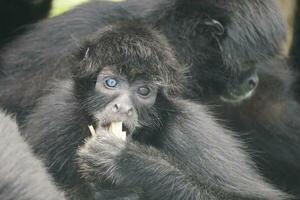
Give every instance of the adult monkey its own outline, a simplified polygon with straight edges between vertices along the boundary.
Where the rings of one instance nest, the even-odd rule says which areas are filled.
[[[285,195],[263,181],[254,169],[250,160],[238,141],[231,136],[231,132],[220,127],[207,112],[205,107],[187,101],[170,98],[180,87],[182,74],[171,50],[163,37],[150,28],[139,23],[123,22],[106,27],[94,33],[84,43],[79,43],[70,58],[61,63],[61,67],[71,66],[72,72],[64,82],[58,82],[51,92],[43,97],[28,118],[22,129],[23,135],[38,155],[43,158],[58,183],[66,188],[70,199],[115,199],[144,199],[157,200],[161,199],[172,200],[186,199],[197,200],[224,199],[284,199]],[[127,141],[120,140],[106,130],[114,122],[121,122],[127,134]],[[90,138],[89,124],[97,129],[98,135]]]
[[[63,15],[45,21],[36,25],[30,32],[23,35],[17,40],[8,45],[0,55],[0,90],[5,92],[0,99],[0,105],[12,113],[17,114],[17,119],[21,123],[36,104],[36,100],[46,92],[45,88],[52,77],[58,78],[64,76],[60,68],[61,58],[76,45],[76,40],[84,37],[109,23],[136,18],[156,28],[166,35],[171,44],[176,50],[177,59],[191,66],[191,78],[189,86],[202,96],[210,94],[215,94],[228,100],[240,101],[251,96],[258,82],[255,70],[255,63],[264,60],[277,54],[280,48],[282,40],[285,36],[285,31],[281,16],[275,0],[248,0],[242,1],[230,0],[226,1],[216,0],[204,0],[200,1],[194,0],[130,0],[122,2],[94,2],[85,4]],[[57,72],[49,75],[49,71]],[[61,67],[67,71],[65,66]]]

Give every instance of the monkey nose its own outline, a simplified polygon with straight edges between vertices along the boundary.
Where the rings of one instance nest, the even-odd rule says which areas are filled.
[[[129,106],[121,106],[121,104],[117,103],[113,105],[112,110],[113,112],[118,113],[125,114],[129,116],[132,116],[133,114],[133,107]]]
[[[128,116],[132,116],[133,114],[133,108],[132,107],[130,108],[129,109],[127,113]]]
[[[112,108],[112,111],[115,112],[119,112],[121,105],[119,104],[114,104]]]

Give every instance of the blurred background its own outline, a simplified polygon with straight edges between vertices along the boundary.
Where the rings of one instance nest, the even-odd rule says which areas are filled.
[[[90,1],[88,0],[55,0],[53,1],[52,10],[50,16],[53,16],[61,14],[70,9],[71,9],[76,6],[85,2]],[[122,1],[124,0],[107,0],[105,1],[110,1],[115,2]]]
[[[296,16],[295,14],[297,10],[297,7],[299,7],[299,0],[279,0],[280,6],[282,10],[283,14],[287,21],[288,25],[288,35],[287,42],[288,43],[284,44],[284,48],[285,54],[288,54],[289,48],[291,45],[291,44],[293,37],[293,31],[294,23],[300,23],[300,21],[296,21]]]

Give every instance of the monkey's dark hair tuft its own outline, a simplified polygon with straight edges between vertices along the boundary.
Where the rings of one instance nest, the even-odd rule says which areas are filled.
[[[129,79],[133,79],[139,76],[143,76],[150,81],[162,86],[172,92],[181,90],[183,81],[185,78],[185,67],[179,66],[170,46],[167,44],[167,39],[156,31],[146,26],[136,25],[137,22],[128,22],[123,24],[118,23],[99,30],[91,36],[88,40],[83,41],[80,49],[74,52],[69,60],[74,67],[73,73],[75,77],[82,78],[88,77],[100,71],[104,66],[116,66],[120,73],[124,72]]]

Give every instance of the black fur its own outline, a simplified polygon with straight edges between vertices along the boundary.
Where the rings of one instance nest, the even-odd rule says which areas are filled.
[[[184,199],[199,200],[222,199],[283,199],[287,196],[266,183],[255,170],[245,151],[241,148],[242,144],[232,136],[232,133],[219,126],[208,113],[205,107],[187,101],[174,99],[170,97],[179,89],[182,76],[173,55],[164,38],[154,31],[137,23],[129,24],[123,22],[122,25],[109,26],[98,31],[85,42],[79,45],[69,59],[65,60],[64,65],[72,65],[72,75],[64,82],[58,82],[48,95],[43,96],[22,129],[22,134],[34,149],[36,154],[44,159],[50,171],[54,176],[56,181],[65,188],[70,199],[94,199],[94,196],[107,199],[146,199],[155,200],[164,199],[169,200]],[[138,79],[137,73],[143,73],[159,84],[158,95],[153,108],[141,108],[136,104],[138,116],[137,127],[133,134],[128,136],[126,141],[118,139],[101,129],[97,136],[91,137],[87,126],[91,124],[97,127],[93,113],[104,110],[109,102],[104,95],[94,90],[95,78],[104,66],[117,66],[120,71],[124,70],[128,78]],[[122,196],[117,196],[122,191]]]
[[[20,27],[24,26],[24,25],[33,23],[39,20],[47,17],[51,7],[52,0],[1,0],[0,3],[0,46],[9,41],[13,39],[15,36],[20,34],[26,30]]]
[[[69,70],[67,66],[61,66],[62,59],[76,46],[78,41],[107,24],[130,19],[138,19],[164,33],[176,51],[177,58],[191,67],[190,82],[189,86],[195,88],[197,92],[205,96],[212,93],[221,95],[227,92],[227,88],[238,87],[235,80],[239,78],[239,70],[243,69],[245,64],[258,62],[269,58],[278,53],[285,34],[284,24],[275,0],[250,0],[240,1],[206,0],[202,1],[188,0],[131,0],[122,2],[94,2],[85,4],[63,15],[45,21],[36,25],[30,32],[25,34],[4,49],[0,56],[0,90],[6,93],[0,98],[0,104],[12,113],[17,113],[17,121],[22,121],[34,106],[37,99],[45,93],[50,78],[63,78]]]
[[[241,133],[241,137],[252,152],[255,152],[254,157],[256,162],[264,175],[270,180],[282,189],[295,195],[300,199],[300,165],[299,161],[300,157],[300,109],[299,105],[293,96],[293,92],[292,87],[295,77],[284,60],[275,58],[271,61],[266,63],[261,63],[259,67],[258,74],[260,77],[260,83],[254,95],[251,99],[247,100],[240,104],[234,105],[224,103],[219,101],[215,101],[216,97],[211,97],[215,100],[208,100],[209,103],[222,106],[216,106],[214,110],[219,114],[218,117],[227,121],[226,125]]]
[[[1,113],[0,114],[0,188],[0,200],[5,200],[64,200],[63,192],[59,192],[53,183],[51,177],[47,173],[41,162],[32,154],[31,150],[20,135],[16,124],[13,120]]]

